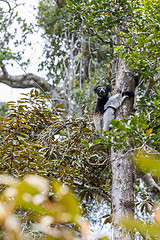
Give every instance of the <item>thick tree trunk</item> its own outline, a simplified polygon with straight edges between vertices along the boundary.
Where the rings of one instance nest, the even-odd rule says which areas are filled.
[[[124,239],[130,240],[134,237],[129,233],[128,233],[122,228],[118,226],[119,219],[126,215],[134,215],[134,203],[133,180],[133,174],[132,161],[127,156],[127,152],[123,150],[118,150],[115,152],[111,148],[111,155],[112,177],[112,210],[114,230],[113,231],[113,239],[116,240],[126,240]],[[135,83],[133,74],[131,70],[127,66],[124,59],[119,61],[116,82],[115,91],[119,90],[126,91],[135,91]],[[133,103],[133,99],[126,98],[122,106],[118,109],[116,113],[116,117],[118,120],[122,120],[124,115],[129,115],[132,111]]]

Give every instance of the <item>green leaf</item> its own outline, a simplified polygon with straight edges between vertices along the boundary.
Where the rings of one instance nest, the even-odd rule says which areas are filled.
[[[151,172],[154,176],[160,177],[160,156],[156,155],[150,155],[143,153],[145,154],[137,154],[136,159],[135,157],[135,162],[138,167],[143,171]]]
[[[81,225],[80,210],[79,204],[77,199],[75,196],[68,187],[61,184],[56,181],[53,181],[52,184],[55,193],[56,199],[56,206],[61,208],[63,205],[62,211],[65,212],[66,212],[66,221],[72,221],[78,224],[79,225]]]
[[[123,224],[127,230],[131,230],[134,231],[136,229],[140,232],[142,236],[148,236],[148,234],[151,238],[155,239],[159,239],[160,237],[160,230],[159,225],[155,224],[151,224],[147,223],[145,225],[142,221],[133,219],[134,218],[126,218],[128,217],[125,218],[121,220],[121,224]]]
[[[24,128],[29,129],[31,129],[31,126],[25,124],[21,124]]]

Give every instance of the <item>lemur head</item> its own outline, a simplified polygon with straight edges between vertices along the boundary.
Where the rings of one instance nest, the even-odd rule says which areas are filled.
[[[109,97],[109,93],[110,93],[112,89],[112,85],[101,85],[97,86],[94,86],[93,90],[98,96],[98,97],[102,99],[107,98]]]

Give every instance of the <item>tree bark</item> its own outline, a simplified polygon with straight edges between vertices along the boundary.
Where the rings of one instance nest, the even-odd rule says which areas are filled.
[[[49,92],[50,93],[53,89],[52,85],[50,84],[44,79],[34,74],[30,73],[28,73],[21,75],[16,76],[8,74],[8,73],[4,67],[2,72],[0,72],[0,82],[5,84],[13,88],[36,88],[41,90],[45,92]]]
[[[127,156],[127,152],[124,150],[117,150],[115,153],[112,147],[111,151],[111,155],[112,177],[112,212],[114,229],[113,234],[113,240],[130,240],[134,237],[124,229],[119,226],[119,221],[121,217],[129,215],[134,215],[134,202],[133,179],[133,172],[132,161]],[[132,70],[130,70],[126,64],[124,59],[119,61],[116,82],[115,91],[119,90],[124,91],[135,91],[135,83],[134,76]],[[131,114],[133,106],[133,99],[127,97],[123,104],[116,112],[116,118],[121,121],[123,119],[123,115],[127,115]]]
[[[153,178],[150,173],[146,173],[143,177],[143,179],[150,191],[152,191],[152,192],[160,194],[160,187]]]

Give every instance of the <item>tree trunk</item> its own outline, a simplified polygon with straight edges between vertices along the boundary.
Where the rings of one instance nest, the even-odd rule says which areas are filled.
[[[114,230],[113,233],[113,239],[123,240],[127,239],[128,240],[134,239],[133,238],[132,234],[126,232],[126,230],[118,226],[119,219],[124,216],[129,215],[134,215],[134,203],[133,180],[133,174],[132,161],[127,156],[127,152],[123,150],[117,150],[115,153],[112,147],[111,151],[111,155],[112,177],[112,210]],[[124,91],[135,91],[135,82],[132,70],[129,69],[126,64],[124,59],[119,61],[116,82],[115,91],[119,90]],[[123,104],[116,112],[116,117],[118,120],[122,120],[124,115],[128,115],[132,112],[133,104],[133,99],[127,97]]]

